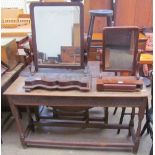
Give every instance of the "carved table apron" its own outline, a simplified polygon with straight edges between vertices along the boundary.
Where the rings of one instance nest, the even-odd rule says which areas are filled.
[[[19,133],[21,142],[25,146],[46,146],[63,147],[90,148],[94,147],[97,148],[112,147],[127,148],[131,148],[135,154],[137,153],[140,141],[141,122],[143,118],[147,103],[148,97],[146,90],[142,90],[139,92],[97,92],[94,86],[91,91],[87,92],[81,92],[76,90],[62,91],[51,91],[38,89],[30,92],[25,92],[23,87],[24,85],[25,77],[19,77],[4,93],[8,98],[11,109],[16,121],[17,129]],[[131,118],[129,124],[125,125],[113,124],[97,124],[95,125],[88,122],[87,127],[96,127],[110,129],[128,129],[132,137],[132,143],[123,143],[119,142],[115,143],[109,143],[102,141],[102,143],[94,142],[79,142],[81,143],[75,141],[71,142],[66,141],[64,142],[60,141],[38,140],[33,139],[27,135],[22,125],[21,118],[19,115],[18,106],[29,107],[36,106],[40,105],[53,106],[60,107],[58,106],[68,107],[72,106],[77,107],[132,107],[132,111]],[[134,115],[135,111],[134,110],[136,106],[139,110],[138,111],[138,126],[136,132],[134,129]]]

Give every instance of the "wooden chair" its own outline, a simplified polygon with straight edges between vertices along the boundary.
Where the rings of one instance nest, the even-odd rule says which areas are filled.
[[[102,71],[111,72],[115,72],[115,74],[116,76],[119,72],[120,74],[126,72],[127,72],[127,75],[134,76],[138,79],[139,79],[138,66],[137,62],[138,56],[138,37],[139,31],[138,27],[130,26],[131,27],[127,27],[123,26],[125,27],[108,27],[104,28],[103,33],[103,49],[102,66],[101,64]],[[125,111],[125,107],[122,107],[122,110],[120,119],[119,123],[122,124]],[[116,107],[114,111],[114,115],[116,113],[117,107]],[[120,129],[119,129],[117,133],[121,132],[120,131]],[[132,109],[132,112],[134,112],[134,109]]]
[[[148,111],[147,115],[147,119],[145,124],[142,130],[141,135],[141,137],[144,133],[147,128],[147,130],[148,134],[149,133],[152,140],[153,142],[153,127],[152,129],[153,123],[153,107],[151,107]],[[150,151],[150,154],[148,155],[153,155],[153,143]]]
[[[143,128],[141,132],[141,137],[143,135],[146,130],[147,130],[147,133],[149,133],[151,137],[151,138],[153,142],[153,127],[152,129],[153,125],[153,75],[151,71],[151,108],[149,109],[147,105],[146,114],[146,121]],[[148,155],[153,155],[153,143],[150,151],[150,154]]]
[[[138,63],[139,63],[138,67],[139,69],[136,70],[140,70],[140,68],[144,68],[143,69],[143,73],[144,71],[145,72],[144,69],[145,71],[144,67],[147,67],[147,77],[145,74],[144,72],[142,75],[142,73],[139,75],[142,76],[145,78],[144,81],[144,85],[147,87],[151,85],[150,79],[151,77],[152,76],[148,75],[150,71],[148,70],[152,69],[153,61],[153,51],[152,46],[149,46],[147,42],[152,45],[152,41],[147,40],[145,44],[145,47],[143,48],[139,48],[138,51]],[[123,120],[125,113],[125,108],[122,108],[121,116],[120,121],[121,124],[123,121]],[[144,33],[152,32],[152,29],[148,29],[150,30],[143,30]],[[115,114],[117,110],[117,109],[116,107],[113,114]],[[121,130],[118,130],[118,134],[120,131]]]

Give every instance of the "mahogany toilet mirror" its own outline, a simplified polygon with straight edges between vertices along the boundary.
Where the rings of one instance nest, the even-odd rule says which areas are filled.
[[[138,50],[138,35],[139,31],[138,27],[132,26],[122,26],[116,27],[105,27],[103,31],[103,50],[102,65],[101,67],[103,71],[122,72],[128,72],[131,74],[130,75],[134,76],[136,75],[138,71],[137,72]]]
[[[31,22],[32,30],[32,42],[34,57],[34,62],[36,72],[40,68],[64,68],[79,69],[84,68],[84,49],[83,45],[84,41],[83,32],[83,7],[82,3],[72,2],[49,2],[45,3],[37,2],[30,5]]]

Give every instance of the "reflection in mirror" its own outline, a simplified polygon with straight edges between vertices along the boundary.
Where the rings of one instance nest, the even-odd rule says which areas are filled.
[[[39,66],[81,66],[82,61],[81,58],[82,54],[81,35],[81,25],[80,27],[81,21],[80,12],[81,12],[79,4],[70,5],[69,4],[64,2],[65,3],[46,3],[48,4],[43,3],[38,5],[35,5],[32,10],[34,11],[34,23],[36,48],[37,58],[38,58],[37,62]],[[64,6],[66,4],[68,4],[68,5]]]
[[[106,28],[108,29],[104,29],[104,46],[103,50],[104,64],[104,69],[108,71],[133,71],[135,66],[135,59],[137,51],[138,30],[138,28]]]

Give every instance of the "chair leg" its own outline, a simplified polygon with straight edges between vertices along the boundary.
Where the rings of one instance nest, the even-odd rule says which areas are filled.
[[[142,136],[147,128],[149,121],[146,121],[146,122],[142,130],[140,135]]]
[[[34,114],[37,122],[39,122],[40,121],[39,108],[40,107],[34,107]]]
[[[87,40],[87,48],[88,56],[90,53],[89,52],[91,45],[92,40],[93,30],[95,18],[95,16],[91,16],[90,18],[90,22],[88,31]]]
[[[118,107],[115,107],[113,114],[114,116],[116,114]]]
[[[123,107],[122,106],[122,110],[120,119],[119,124],[122,124],[125,112],[125,109],[127,108]],[[120,129],[118,129],[117,134],[119,134],[120,133]]]
[[[56,108],[53,108],[53,118],[57,118],[58,116]]]
[[[147,102],[146,111],[146,121],[147,119],[146,124],[147,133],[149,134],[149,128],[148,127],[150,122],[149,121],[149,117],[148,119],[149,116],[148,115],[149,107]],[[144,130],[144,132],[145,132],[145,131]]]

